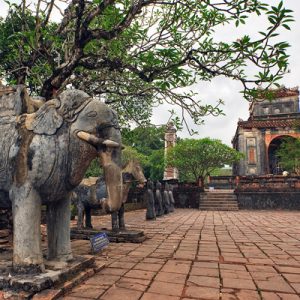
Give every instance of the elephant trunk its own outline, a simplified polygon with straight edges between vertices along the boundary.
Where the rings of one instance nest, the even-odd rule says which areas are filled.
[[[107,213],[111,213],[120,209],[122,202],[123,187],[122,185],[121,162],[121,138],[120,131],[110,127],[106,133],[101,135],[109,137],[105,139],[101,138],[96,135],[83,131],[78,131],[77,136],[81,139],[93,145],[98,149],[102,167],[104,171],[104,175],[107,191],[107,197],[102,202],[102,206]]]
[[[104,171],[105,183],[106,181],[107,197],[103,201],[102,207],[104,208],[107,213],[111,213],[120,209],[122,203],[123,187],[122,183],[121,166],[116,163],[113,159],[113,152],[115,149],[108,147],[105,151],[101,151],[99,154],[101,159],[102,165]]]

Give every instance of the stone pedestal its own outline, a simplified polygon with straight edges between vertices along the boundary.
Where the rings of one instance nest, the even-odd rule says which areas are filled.
[[[110,242],[116,242],[116,243],[120,242],[141,243],[146,240],[146,236],[145,236],[143,231],[127,230],[118,230],[120,231],[109,230],[105,228],[99,229],[82,229],[72,228],[71,231],[71,239],[79,239],[88,240],[93,236],[96,234],[101,233],[106,233]]]
[[[89,255],[85,256],[77,256],[71,261],[67,263],[55,261],[45,261],[45,270],[43,273],[33,274],[14,274],[12,266],[12,252],[8,251],[4,253],[0,253],[0,289],[17,297],[25,293],[27,296],[19,299],[29,299],[36,293],[38,293],[43,290],[63,285],[66,281],[70,280],[86,269],[92,269],[94,266],[95,258]],[[13,298],[18,299],[20,298]]]

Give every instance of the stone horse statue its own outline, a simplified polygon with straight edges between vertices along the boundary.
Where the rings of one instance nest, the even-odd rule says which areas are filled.
[[[108,197],[103,200],[103,205],[108,213],[119,209],[122,203],[121,150],[121,136],[116,113],[106,105],[79,90],[66,90],[55,98],[46,102],[32,99],[24,86],[16,86],[8,89],[0,89],[0,205],[11,206],[13,214],[13,267],[15,272],[40,272],[44,270],[40,225],[41,221],[41,204],[47,204],[48,259],[66,261],[72,259],[70,236],[70,199],[73,190],[81,181],[90,163],[95,157],[99,156],[101,160],[105,178]]]
[[[78,230],[84,228],[84,215],[85,217],[85,228],[93,228],[91,220],[91,209],[96,208],[102,208],[102,204],[103,200],[107,198],[106,189],[106,183],[101,176],[95,182],[95,178],[84,179],[80,185],[75,189],[75,193],[74,202],[76,204],[78,213],[77,226]],[[140,183],[144,183],[146,180],[143,173],[142,169],[139,163],[135,160],[130,160],[122,169],[123,186],[122,201],[122,205],[120,210],[112,214],[112,223],[119,227],[119,224],[124,224],[124,204],[127,200],[129,189],[132,182],[136,180]]]

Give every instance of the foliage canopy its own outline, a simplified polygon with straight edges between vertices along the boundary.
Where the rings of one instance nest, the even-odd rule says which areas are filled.
[[[282,168],[287,171],[291,173],[299,176],[300,174],[300,139],[298,138],[286,137],[280,146],[276,153],[276,155],[279,159]]]
[[[192,180],[196,181],[200,176],[204,178],[209,174],[215,170],[224,167],[224,165],[231,165],[235,162],[240,160],[243,156],[243,154],[235,150],[224,144],[219,140],[207,138],[197,140],[195,139],[186,139],[182,140],[172,148],[168,150],[167,157],[167,164],[178,168],[180,180]]]
[[[293,19],[290,11],[284,7],[282,1],[275,7],[256,0],[217,1],[211,0],[35,0],[20,0],[18,5],[15,1],[5,0],[9,5],[9,11],[6,18],[0,20],[0,76],[4,77],[8,83],[25,83],[33,92],[49,99],[69,84],[84,90],[94,96],[99,96],[117,110],[122,121],[134,120],[140,123],[147,123],[151,116],[152,108],[164,102],[182,107],[182,118],[188,113],[197,125],[205,114],[220,115],[219,103],[204,105],[196,94],[191,91],[191,86],[201,80],[208,81],[217,76],[225,76],[241,82],[244,88],[244,94],[248,99],[256,94],[255,88],[262,83],[276,83],[287,70],[287,42],[274,40],[280,27],[289,28],[289,24]],[[237,26],[246,26],[248,17],[254,15],[265,15],[269,24],[258,33],[259,38],[253,39],[247,34],[234,41],[219,40],[215,33],[231,23]],[[256,75],[251,77],[246,71],[249,66],[255,67]]]
[[[148,162],[146,157],[135,149],[129,146],[125,146],[123,150],[122,151],[122,167],[125,167],[128,162],[132,160],[137,161],[143,166],[147,165]],[[103,170],[101,167],[101,163],[98,157],[91,162],[91,163],[85,174],[85,177],[98,177],[102,175],[103,174]]]
[[[164,135],[165,127],[146,126],[144,127],[137,127],[132,130],[126,128],[122,130],[122,137],[123,143],[133,149],[139,154],[136,155],[143,157],[140,161],[143,167],[144,173],[146,178],[150,178],[153,180],[161,180],[163,176],[164,168]]]

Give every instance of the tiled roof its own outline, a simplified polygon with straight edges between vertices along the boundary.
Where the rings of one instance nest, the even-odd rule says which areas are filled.
[[[298,119],[274,119],[272,120],[256,120],[240,121],[238,122],[238,126],[244,128],[274,128],[281,127],[279,128],[289,127],[293,127],[297,124],[299,124],[300,120]]]
[[[295,96],[299,95],[299,91],[298,87],[294,88],[288,88],[282,87],[284,88],[275,89],[271,89],[267,91],[263,91],[258,94],[257,99],[282,98],[291,96]]]

